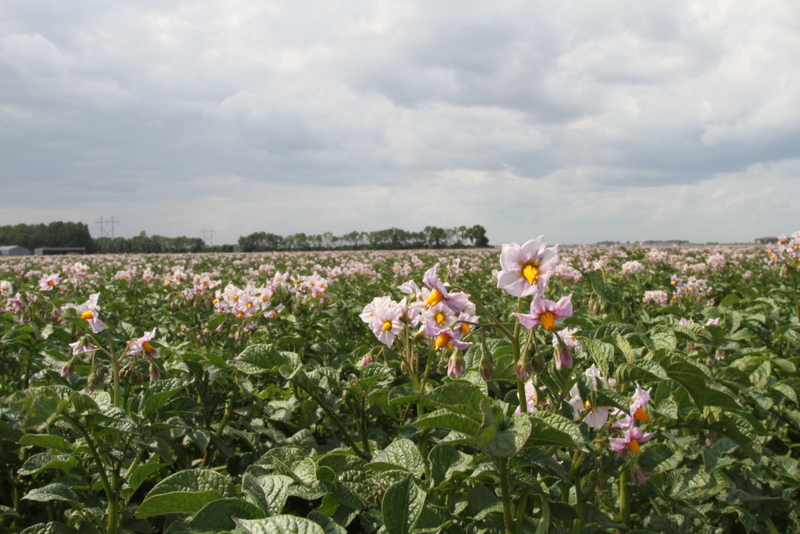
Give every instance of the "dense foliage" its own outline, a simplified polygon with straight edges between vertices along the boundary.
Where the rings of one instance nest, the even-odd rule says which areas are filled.
[[[85,223],[65,222],[58,221],[47,224],[39,224],[31,225],[23,224],[0,226],[0,245],[14,245],[24,247],[32,251],[36,248],[47,247],[84,247],[87,252],[94,252],[94,242],[90,234],[88,227]]]
[[[489,245],[485,229],[480,225],[475,225],[469,228],[463,226],[447,229],[427,225],[421,232],[412,232],[394,228],[369,232],[353,232],[340,236],[336,236],[329,232],[323,234],[311,235],[299,233],[283,237],[272,233],[258,232],[239,238],[240,250],[247,252],[252,251],[298,251],[321,250],[381,250],[458,248],[473,247],[485,247]]]
[[[0,262],[0,520],[5,531],[28,534],[90,532],[386,533],[629,532],[797,532],[800,479],[797,444],[800,437],[800,305],[797,286],[800,239],[767,251],[760,247],[654,249],[597,247],[556,251],[540,242],[504,246],[502,266],[499,250],[406,251],[163,255],[3,258]]]

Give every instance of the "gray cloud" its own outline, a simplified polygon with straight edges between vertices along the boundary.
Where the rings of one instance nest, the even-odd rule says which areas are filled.
[[[788,1],[653,4],[625,0],[602,4],[526,2],[466,6],[461,2],[308,2],[285,4],[211,0],[191,2],[25,2],[11,0],[0,9],[0,224],[68,219],[92,222],[101,215],[125,218],[124,233],[196,234],[212,224],[223,242],[259,229],[280,233],[367,230],[393,226],[416,230],[427,225],[484,224],[495,243],[549,232],[566,242],[665,237],[725,241],[796,230],[790,198],[800,198],[800,184],[785,177],[800,157],[800,67],[800,7]],[[750,179],[782,193],[758,198],[750,209],[764,210],[755,221],[740,200]],[[728,207],[710,218],[708,205]],[[548,216],[556,208],[570,217]]]

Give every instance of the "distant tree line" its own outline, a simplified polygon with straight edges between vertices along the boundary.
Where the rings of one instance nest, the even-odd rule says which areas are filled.
[[[429,225],[419,232],[411,232],[395,228],[370,232],[352,232],[338,237],[329,232],[313,235],[298,233],[284,237],[276,234],[259,232],[238,238],[240,251],[370,250],[385,249],[427,249],[484,247],[489,246],[485,228],[479,224],[468,228],[463,226],[446,229]],[[49,224],[0,226],[0,245],[18,245],[32,250],[42,247],[84,247],[87,253],[158,253],[229,252],[233,250],[233,245],[206,246],[202,238],[184,237],[147,236],[144,231],[132,238],[116,237],[92,238],[85,223],[59,222]]]
[[[94,252],[94,242],[89,231],[88,227],[85,223],[65,222],[58,221],[47,224],[35,224],[31,225],[23,224],[0,226],[0,245],[15,245],[24,247],[32,251],[36,248],[49,247],[85,247],[87,252]]]
[[[178,237],[166,237],[157,235],[149,236],[143,231],[139,235],[129,238],[117,237],[111,238],[105,237],[95,238],[96,251],[100,253],[181,253],[206,251],[205,243],[200,237],[194,238],[182,236]]]
[[[336,236],[329,232],[313,235],[298,233],[284,237],[277,234],[258,232],[239,238],[239,248],[243,251],[294,251],[327,250],[431,249],[477,247],[485,247],[489,245],[485,228],[480,225],[476,225],[469,228],[463,226],[447,229],[429,226],[418,232],[411,232],[395,228],[370,232],[353,232],[340,236]]]

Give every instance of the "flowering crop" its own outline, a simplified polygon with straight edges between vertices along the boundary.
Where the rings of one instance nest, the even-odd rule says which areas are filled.
[[[797,503],[800,426],[800,233],[768,247],[549,247],[543,236],[496,250],[214,254],[12,258],[0,259],[0,461],[3,529],[14,532],[443,532],[597,532],[632,529],[657,532],[791,532],[800,530]]]

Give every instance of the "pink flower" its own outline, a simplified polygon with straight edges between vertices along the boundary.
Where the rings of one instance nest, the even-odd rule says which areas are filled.
[[[76,308],[78,312],[81,312],[81,318],[89,323],[90,326],[93,333],[98,333],[108,328],[107,325],[100,320],[97,315],[99,308],[97,304],[99,293],[91,294],[88,300]]]
[[[72,349],[72,354],[75,355],[91,352],[98,350],[98,348],[90,344],[86,338],[85,338],[69,344]]]
[[[623,438],[610,438],[611,449],[619,452],[628,449],[636,455],[640,450],[640,444],[650,440],[655,434],[655,432],[643,433],[640,429],[635,426],[631,426],[626,432]]]
[[[404,325],[401,319],[403,311],[402,307],[393,302],[388,305],[383,307],[379,307],[374,310],[369,326],[380,342],[384,344],[388,347],[391,347],[396,336],[402,332]]]
[[[500,259],[502,270],[497,273],[497,287],[506,291],[513,296],[520,297],[543,294],[549,278],[558,264],[558,246],[547,248],[543,235],[528,241],[521,246],[516,243],[503,244]]]
[[[646,405],[649,403],[651,389],[646,390],[642,388],[637,384],[635,392],[630,405],[630,413],[634,419],[647,423],[650,419],[649,415],[645,410]]]
[[[434,306],[439,303],[443,302],[456,313],[462,312],[468,303],[470,296],[465,293],[449,293],[444,285],[438,278],[437,274],[438,264],[427,271],[423,278],[423,282],[432,290],[426,301],[427,306]]]
[[[573,312],[573,307],[571,301],[571,295],[561,298],[557,303],[543,298],[537,294],[531,304],[530,309],[530,314],[523,314],[513,313],[524,327],[530,329],[540,323],[547,331],[554,331],[556,324],[562,320],[572,316]]]
[[[434,344],[437,349],[442,349],[447,348],[452,349],[457,348],[461,350],[465,350],[472,344],[466,342],[460,341],[455,335],[452,329],[448,328],[443,329],[437,328],[433,323],[425,323],[425,333],[434,338]]]
[[[149,342],[155,337],[157,329],[155,327],[151,332],[147,332],[141,337],[135,340],[130,343],[130,354],[134,355],[142,353],[143,358],[150,360],[158,357],[158,352]]]
[[[60,281],[58,274],[51,274],[43,277],[39,280],[39,286],[41,291],[51,291]]]

